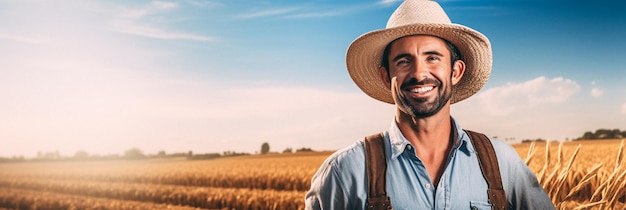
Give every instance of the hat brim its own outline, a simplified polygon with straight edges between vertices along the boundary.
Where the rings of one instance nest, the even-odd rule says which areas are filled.
[[[373,31],[362,35],[353,41],[347,50],[346,59],[347,69],[351,77],[358,87],[368,95],[373,98],[387,103],[394,104],[391,92],[380,77],[378,70],[381,65],[382,54],[386,46],[391,42],[402,37],[412,35],[429,35],[438,37],[447,40],[456,46],[460,52],[466,65],[466,69],[462,78],[452,89],[452,94],[451,103],[455,103],[470,97],[481,89],[487,81],[491,72],[492,62],[492,54],[490,42],[484,35],[470,28],[456,24],[441,24],[434,23],[430,24],[416,24]]]

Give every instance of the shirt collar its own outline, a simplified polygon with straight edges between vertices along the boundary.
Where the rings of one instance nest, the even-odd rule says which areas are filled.
[[[407,146],[413,146],[404,136],[401,132],[394,118],[391,123],[390,127],[387,132],[390,141],[391,149],[391,158],[394,159],[401,155],[405,151]],[[453,143],[453,151],[458,150],[469,156],[472,151],[473,153],[473,148],[469,141],[469,137],[457,122],[451,117],[452,128],[452,132],[451,136]]]

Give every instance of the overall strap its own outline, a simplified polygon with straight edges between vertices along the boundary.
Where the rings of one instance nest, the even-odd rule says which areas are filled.
[[[366,203],[366,208],[369,210],[388,209],[392,209],[390,199],[386,193],[386,176],[387,166],[384,142],[384,138],[382,133],[380,133],[365,137],[364,141],[365,145],[365,150],[366,166],[368,185],[368,197]]]
[[[505,192],[502,185],[502,181],[499,167],[494,147],[488,137],[481,133],[474,132],[469,130],[464,130],[469,136],[472,144],[476,152],[482,173],[488,185],[488,197],[489,201],[492,205],[492,209],[507,209],[507,200]]]

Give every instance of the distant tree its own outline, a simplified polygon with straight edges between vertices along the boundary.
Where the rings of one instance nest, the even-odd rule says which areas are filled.
[[[589,131],[585,132],[581,138],[582,139],[594,139],[595,137],[593,133]]]
[[[618,129],[598,129],[594,132],[588,131],[586,132],[580,137],[576,140],[581,140],[606,139],[620,139],[626,137],[626,131],[622,131]]]
[[[261,147],[261,154],[265,154],[269,153],[270,149],[269,143],[265,142],[264,142]]]
[[[186,158],[190,160],[197,160],[208,159],[212,159],[217,158],[221,156],[219,153],[207,153],[203,154],[196,154],[192,156],[187,156]]]
[[[43,159],[51,160],[56,159],[60,159],[60,155],[58,151],[55,151],[51,152],[47,152],[44,154],[43,155]]]
[[[231,151],[224,151],[222,156],[236,156],[247,155],[251,155],[248,153],[239,152]]]
[[[304,148],[297,149],[296,152],[309,152],[314,151],[310,148],[302,147]]]
[[[130,149],[125,151],[124,156],[125,158],[136,159],[143,158],[145,157],[144,152],[137,148],[132,148]]]
[[[157,156],[161,157],[165,157],[166,156],[166,152],[162,150],[158,152],[157,155]]]
[[[539,142],[546,142],[546,140],[544,139],[539,138],[535,139],[525,139],[520,142],[524,143]]]
[[[285,148],[287,149],[283,150],[283,153],[293,153],[293,149],[291,148]]]
[[[614,129],[609,132],[609,136],[612,138],[621,138],[624,137],[620,134],[622,134],[622,131],[618,129]]]
[[[83,150],[79,150],[77,151],[76,151],[73,157],[76,159],[84,159],[89,158],[89,154],[85,151]]]

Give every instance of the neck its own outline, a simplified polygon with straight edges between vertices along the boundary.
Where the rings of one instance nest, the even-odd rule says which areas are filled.
[[[396,115],[396,120],[399,128],[404,136],[415,148],[415,155],[420,158],[424,165],[434,186],[438,186],[439,180],[445,170],[446,164],[446,159],[451,150],[452,146],[450,139],[452,126],[451,127],[450,108],[449,103],[437,113],[435,115],[423,118],[417,118],[409,116],[399,110]]]
[[[397,108],[396,121],[400,130],[405,138],[416,147],[416,151],[419,157],[420,150],[425,151],[422,153],[436,153],[445,151],[449,148],[450,144],[451,126],[450,109],[450,105],[448,104],[437,113],[431,116],[423,118],[417,118],[410,116],[398,109]]]

